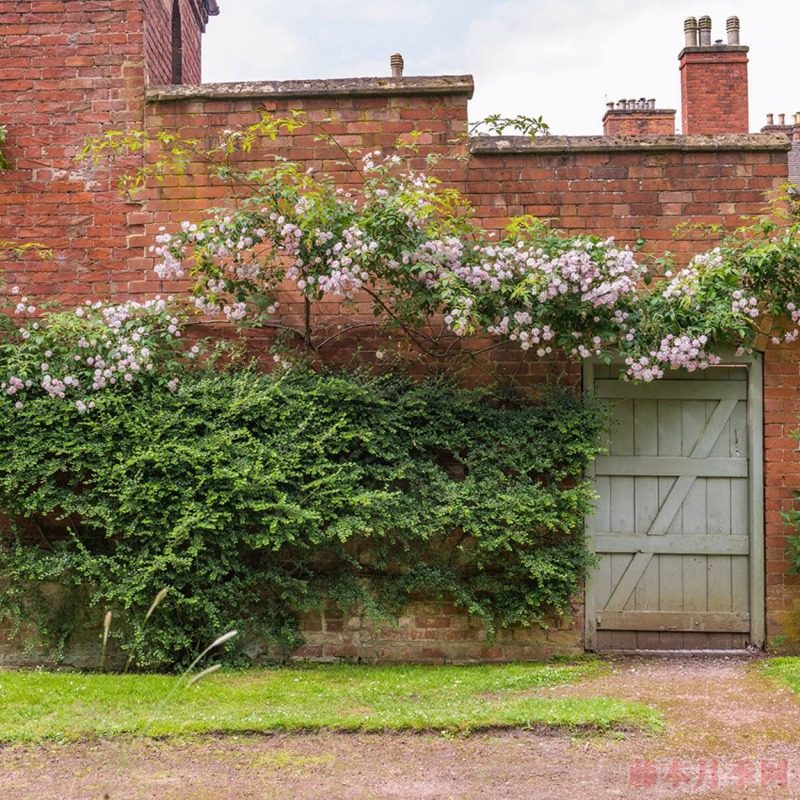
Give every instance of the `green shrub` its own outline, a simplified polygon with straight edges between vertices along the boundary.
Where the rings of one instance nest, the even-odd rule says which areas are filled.
[[[4,147],[7,136],[7,128],[0,124],[0,170],[10,169],[11,165],[4,152]]]
[[[299,644],[298,616],[327,602],[376,614],[397,612],[415,593],[446,594],[491,625],[545,623],[548,615],[566,613],[590,560],[582,529],[593,492],[582,471],[596,453],[606,414],[592,402],[565,392],[501,408],[478,393],[457,390],[443,381],[416,385],[395,376],[320,374],[297,366],[268,375],[248,372],[185,374],[176,392],[154,380],[97,393],[94,407],[84,414],[73,405],[45,395],[29,397],[20,409],[8,398],[0,403],[0,512],[9,518],[0,555],[6,591],[0,594],[0,613],[15,620],[36,618],[41,631],[67,639],[75,625],[62,606],[57,621],[40,594],[52,582],[69,588],[73,606],[114,611],[114,632],[142,669],[178,668],[219,633],[234,626],[255,637],[281,642],[287,649]],[[143,630],[141,619],[157,591],[167,585],[171,591]]]
[[[795,574],[800,573],[800,509],[794,508],[783,512],[785,523],[798,533],[788,535],[787,540],[787,552],[790,571]],[[791,432],[793,438],[800,441],[800,430],[796,430]],[[800,491],[795,491],[795,497],[800,501]]]

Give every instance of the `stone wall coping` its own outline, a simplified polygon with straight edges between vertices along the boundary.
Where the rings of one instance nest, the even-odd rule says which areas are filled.
[[[686,54],[690,54],[717,55],[721,53],[748,53],[750,48],[745,45],[731,45],[723,43],[719,44],[716,43],[708,45],[699,45],[683,47],[678,56],[679,60]]]
[[[640,114],[647,115],[672,115],[676,114],[676,109],[666,109],[634,108],[630,109],[626,108],[608,108],[605,113],[607,115],[617,115],[621,116],[626,115]]]
[[[632,151],[641,152],[700,151],[787,151],[791,149],[791,143],[785,135],[771,134],[749,134],[675,135],[554,136],[532,137],[520,136],[493,136],[487,135],[472,137],[469,144],[470,152],[475,155],[507,154],[522,153],[537,154]]]
[[[152,103],[188,100],[247,99],[273,99],[277,97],[331,97],[376,96],[451,95],[465,95],[470,99],[474,91],[474,81],[471,75],[444,76],[403,78],[382,77],[221,83],[189,85],[169,85],[149,87],[146,92],[146,101]]]

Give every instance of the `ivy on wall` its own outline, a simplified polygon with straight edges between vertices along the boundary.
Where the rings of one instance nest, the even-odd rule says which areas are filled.
[[[490,402],[487,396],[439,381],[416,385],[396,375],[320,374],[297,366],[272,373],[189,371],[175,391],[154,381],[100,393],[90,414],[46,396],[28,399],[22,409],[0,402],[0,512],[12,519],[2,538],[0,612],[15,622],[35,620],[55,650],[69,641],[87,608],[99,623],[107,609],[114,613],[113,633],[141,669],[178,667],[231,625],[244,632],[241,647],[255,640],[279,642],[289,649],[299,643],[298,617],[325,604],[391,617],[416,593],[448,597],[489,626],[545,624],[554,615],[567,614],[590,560],[582,527],[594,493],[582,471],[598,451],[606,414],[593,401],[567,393],[548,393],[536,401]],[[67,588],[66,600],[57,608],[40,601],[53,582]],[[166,598],[143,629],[144,613],[160,589],[170,587]]]
[[[0,170],[9,169],[11,165],[4,152],[4,147],[7,136],[7,127],[0,125]]]

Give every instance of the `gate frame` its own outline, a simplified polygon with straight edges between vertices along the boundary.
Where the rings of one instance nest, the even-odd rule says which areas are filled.
[[[763,358],[761,354],[737,356],[727,352],[717,368],[746,366],[747,374],[748,476],[749,521],[750,531],[749,597],[750,601],[750,645],[764,650],[766,633],[766,620],[765,583],[766,573],[764,529],[763,397]],[[596,635],[597,631],[594,577],[594,567],[586,575],[584,591],[584,651],[596,651]],[[588,359],[583,363],[582,376],[582,390],[584,394],[593,393],[595,365],[607,363],[598,359]],[[592,553],[596,554],[594,534],[586,517],[587,545]],[[593,460],[586,470],[587,476],[594,478],[595,472]]]

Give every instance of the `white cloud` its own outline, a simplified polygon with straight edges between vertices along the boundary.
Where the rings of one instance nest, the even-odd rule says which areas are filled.
[[[286,70],[299,60],[308,59],[314,48],[313,31],[304,34],[292,27],[266,20],[254,13],[243,27],[239,18],[230,16],[226,21],[221,14],[211,20],[203,45],[203,80],[210,82],[229,82],[243,80],[273,80],[277,74],[288,78]],[[216,28],[211,36],[211,25]]]
[[[323,16],[336,24],[337,28],[344,22],[351,25],[376,24],[390,23],[403,26],[416,25],[423,25],[432,18],[433,13],[430,0],[371,0],[367,3],[362,0],[331,0],[327,2],[318,2],[305,4],[314,16]]]

